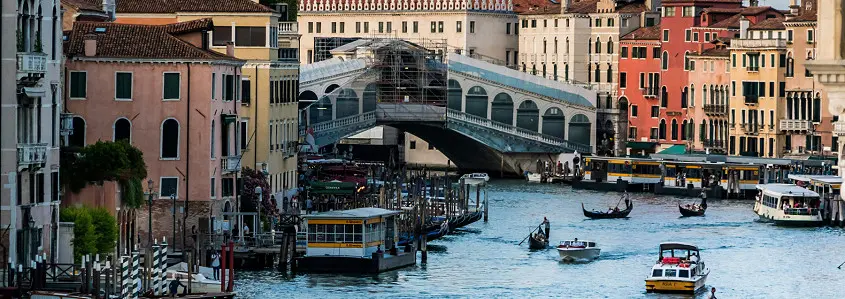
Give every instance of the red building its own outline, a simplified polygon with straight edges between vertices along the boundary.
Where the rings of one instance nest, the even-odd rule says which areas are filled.
[[[619,74],[619,81],[617,93],[620,97],[620,103],[627,102],[629,106],[628,125],[628,146],[630,150],[627,154],[648,154],[659,141],[660,103],[658,98],[660,87],[660,60],[661,56],[660,27],[656,26],[638,28],[620,39]]]
[[[690,90],[689,70],[696,68],[694,64],[689,62],[691,53],[700,53],[713,47],[712,40],[716,38],[732,38],[738,34],[740,17],[746,17],[753,24],[768,18],[783,17],[782,13],[768,6],[758,7],[756,1],[752,0],[752,7],[742,7],[742,0],[663,0],[660,38],[662,51],[660,68],[662,77],[659,97],[660,107],[660,123],[658,127],[659,142],[663,144],[684,144],[693,139],[697,130],[683,127],[685,120],[689,120],[687,113],[691,98],[696,95]]]

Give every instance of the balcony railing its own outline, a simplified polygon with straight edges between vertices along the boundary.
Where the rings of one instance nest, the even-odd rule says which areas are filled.
[[[646,87],[643,89],[643,93],[644,97],[658,97],[659,93],[659,88],[655,87]]]
[[[299,48],[279,48],[278,51],[278,59],[281,61],[295,62],[299,63],[299,58],[298,56],[299,52]]]
[[[278,24],[279,28],[279,34],[285,34],[298,33],[298,23],[296,22],[281,22]]]
[[[812,126],[811,122],[808,120],[802,120],[782,119],[779,124],[780,130],[787,131],[809,131]]]
[[[224,173],[228,173],[237,172],[241,170],[240,160],[240,156],[225,156],[227,157],[222,157],[221,162],[221,167]]]
[[[718,104],[705,104],[703,108],[704,108],[705,114],[712,115],[723,115],[727,113],[727,107],[726,105]]]
[[[17,55],[17,71],[19,75],[38,74],[44,74],[46,71],[47,55],[43,53],[29,52],[18,52]]]
[[[838,136],[845,136],[845,121],[841,120],[838,121],[833,123],[834,127],[834,133]]]
[[[757,125],[753,123],[743,123],[741,126],[742,129],[746,134],[755,135],[759,133],[759,130],[758,125]]]
[[[47,144],[45,143],[38,143],[36,144],[18,144],[17,148],[18,164],[23,165],[42,164],[46,162]]]

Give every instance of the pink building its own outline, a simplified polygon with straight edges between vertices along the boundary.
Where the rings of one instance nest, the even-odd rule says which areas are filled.
[[[689,71],[689,79],[691,91],[689,115],[690,121],[699,120],[695,123],[692,123],[691,132],[692,149],[705,152],[727,154],[727,142],[729,135],[728,129],[729,93],[731,81],[728,65],[730,53],[729,44],[730,38],[718,38],[711,41],[715,47],[699,52],[690,53],[690,60],[695,67]]]
[[[68,112],[74,114],[73,134],[69,136],[69,146],[84,146],[102,140],[126,140],[143,152],[151,185],[144,181],[145,192],[151,189],[153,194],[153,237],[160,240],[182,230],[183,219],[187,219],[188,232],[202,217],[222,219],[221,214],[235,204],[229,200],[234,194],[235,174],[240,170],[236,131],[234,127],[240,104],[237,100],[242,61],[204,48],[204,41],[213,27],[210,18],[168,25],[139,25],[86,22],[76,22],[66,41],[65,101]],[[132,216],[120,211],[120,187],[108,183],[103,186],[88,187],[78,194],[67,194],[64,204],[83,204],[106,207],[121,217],[121,248],[131,245],[132,236],[140,235],[143,243],[147,240],[147,207],[137,211],[137,225],[131,225]],[[189,203],[186,216],[185,202]]]

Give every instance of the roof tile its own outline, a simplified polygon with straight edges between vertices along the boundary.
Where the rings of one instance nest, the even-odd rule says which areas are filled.
[[[784,22],[784,18],[769,18],[750,26],[749,29],[756,30],[781,30],[785,29]]]
[[[165,13],[188,12],[245,12],[260,13],[273,12],[270,8],[250,0],[118,0],[116,4],[116,9],[117,13]]]
[[[627,40],[659,40],[661,31],[659,26],[653,26],[649,27],[641,27],[625,35],[620,39]]]
[[[103,11],[102,5],[102,1],[96,0],[61,0],[61,3],[64,5],[76,8],[82,10],[99,11]]]

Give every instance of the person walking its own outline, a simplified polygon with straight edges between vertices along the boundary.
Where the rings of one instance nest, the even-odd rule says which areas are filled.
[[[213,269],[213,279],[215,280],[219,280],[220,260],[220,256],[218,251],[214,251],[212,254],[211,258],[212,258],[211,266]]]

